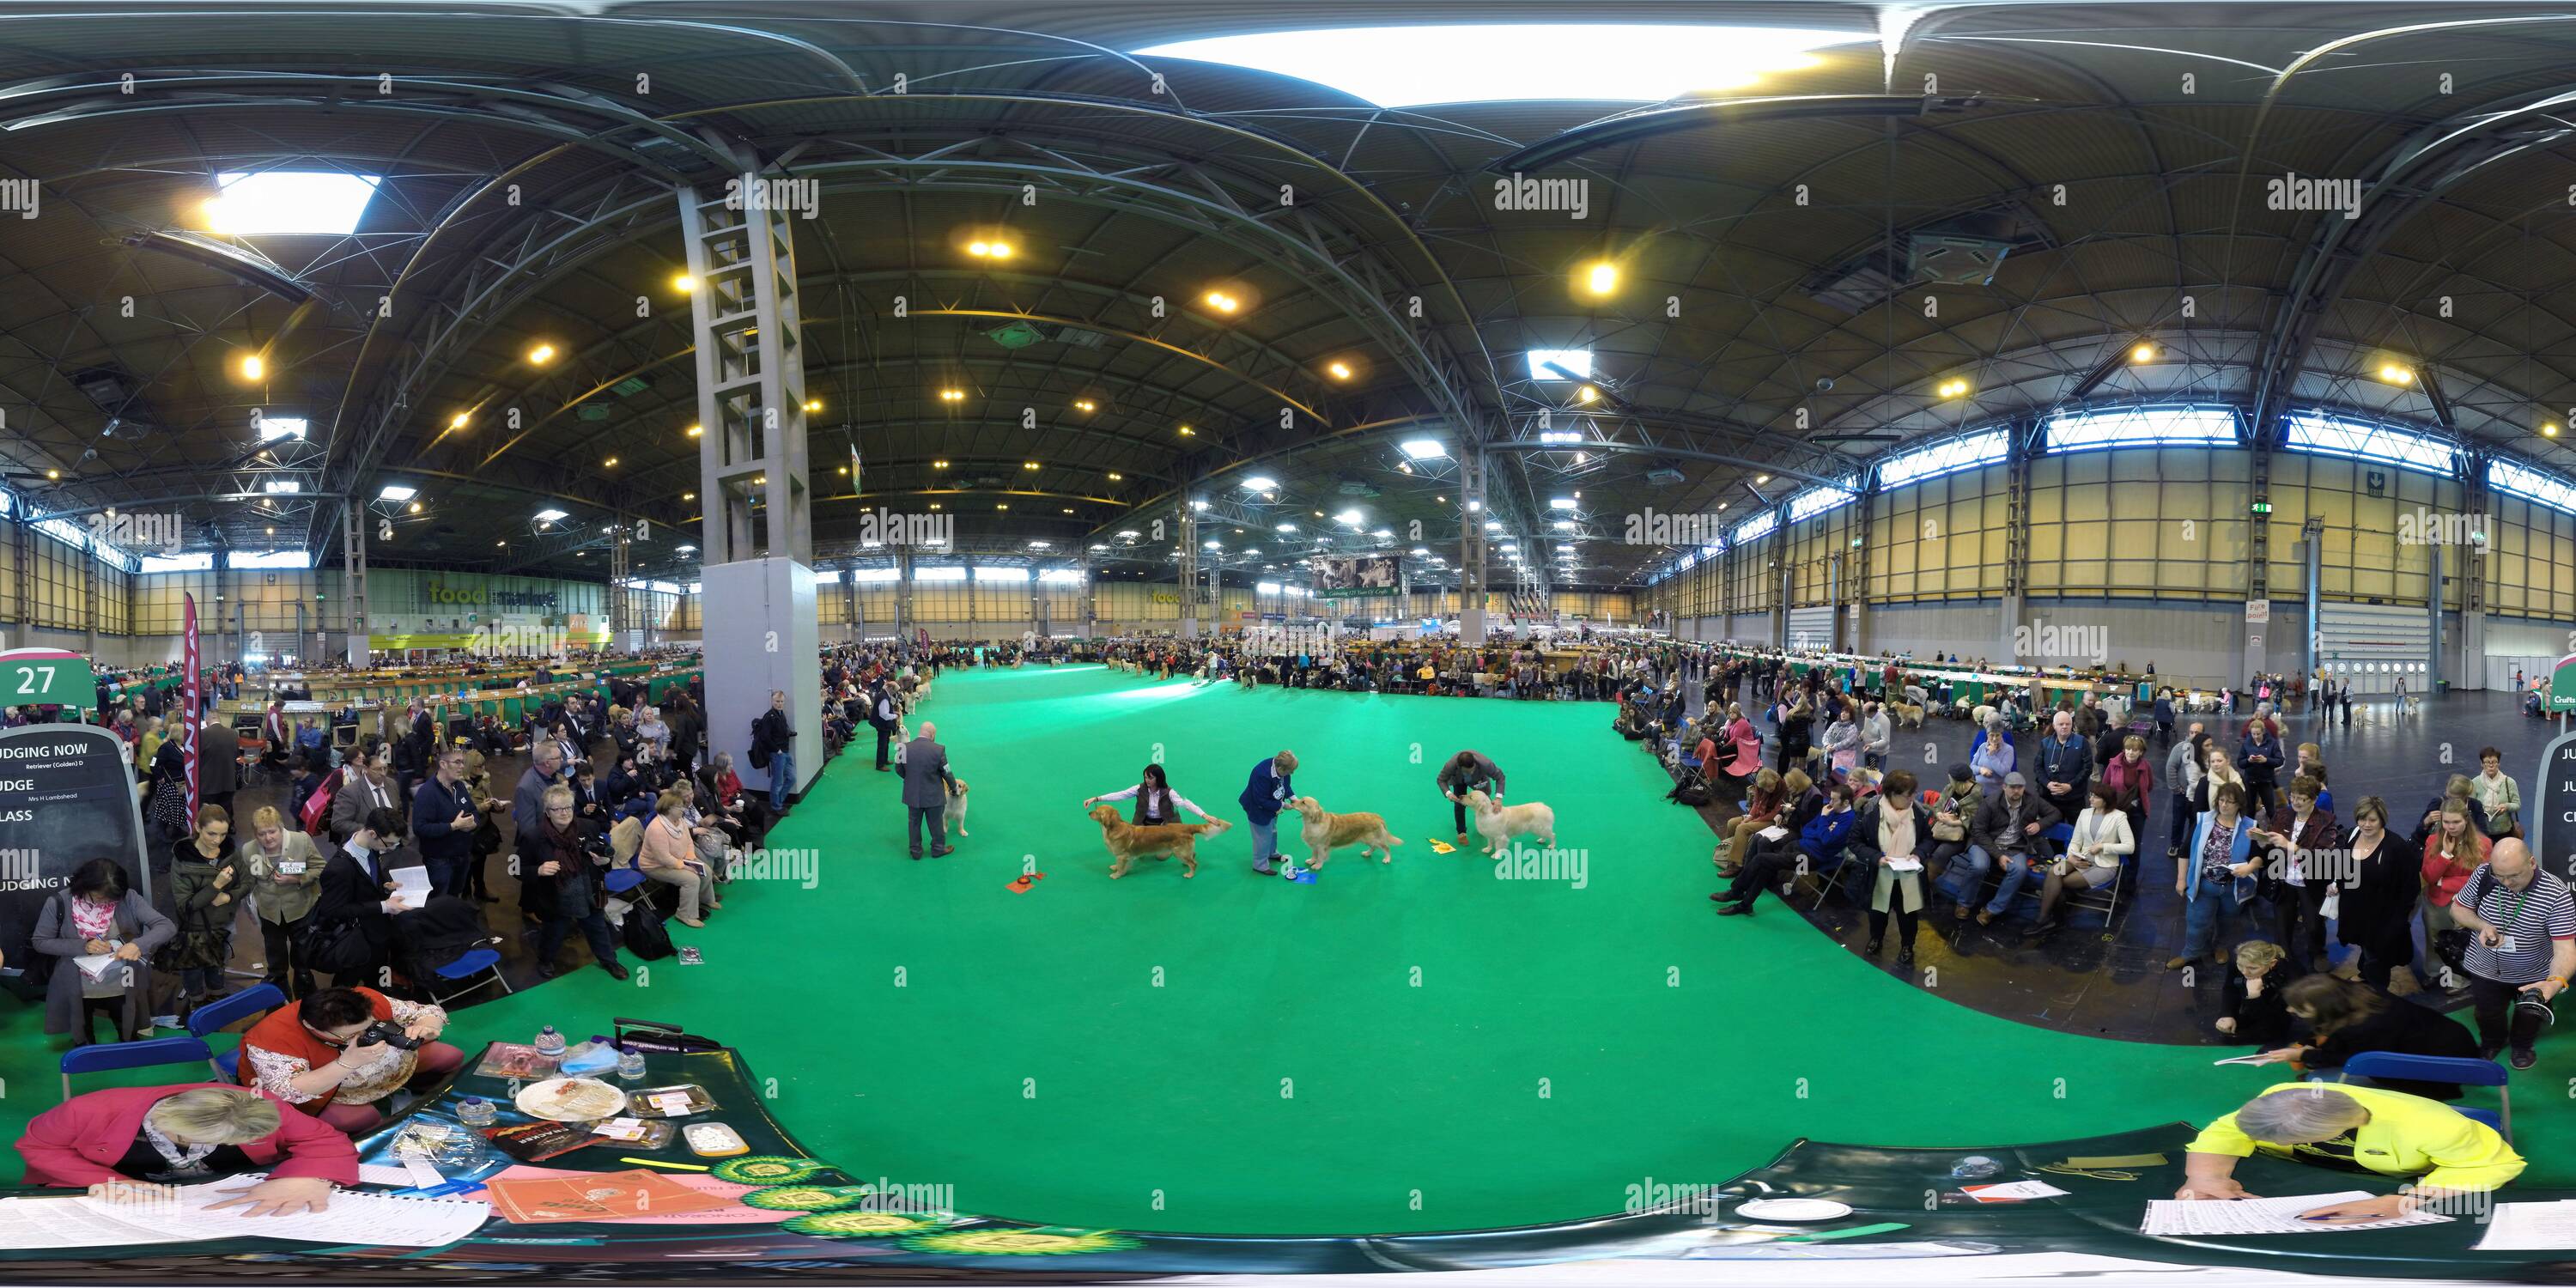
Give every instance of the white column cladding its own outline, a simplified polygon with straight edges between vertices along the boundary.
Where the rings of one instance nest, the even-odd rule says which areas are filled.
[[[729,751],[747,767],[751,724],[768,708],[773,689],[787,693],[797,774],[790,790],[801,791],[822,768],[819,630],[812,546],[803,352],[793,234],[796,212],[741,196],[763,188],[747,171],[729,196],[707,196],[685,186],[676,191],[690,273],[698,285],[691,297],[700,416],[702,613],[710,751]]]
[[[1485,528],[1486,458],[1480,448],[1470,447],[1460,462],[1461,474],[1460,595],[1458,617],[1460,643],[1469,647],[1481,646],[1486,640],[1487,545]]]

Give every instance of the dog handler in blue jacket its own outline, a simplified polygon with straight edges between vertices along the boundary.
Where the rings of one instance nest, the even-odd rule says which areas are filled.
[[[1291,776],[1298,763],[1292,752],[1283,749],[1273,757],[1257,763],[1251,772],[1247,786],[1238,801],[1245,811],[1251,835],[1255,871],[1263,875],[1273,875],[1274,861],[1280,858],[1277,845],[1277,818],[1294,795]]]

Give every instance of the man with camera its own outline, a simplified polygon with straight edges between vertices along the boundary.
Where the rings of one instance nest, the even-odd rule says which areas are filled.
[[[453,1045],[435,1041],[448,1019],[442,1008],[393,999],[370,988],[332,987],[270,1013],[243,1036],[238,1074],[242,1082],[354,1136],[363,1136],[386,1121],[377,1104],[399,1089],[427,1090],[461,1067],[465,1054]]]

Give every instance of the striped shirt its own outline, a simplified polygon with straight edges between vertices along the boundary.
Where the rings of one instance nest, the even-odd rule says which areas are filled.
[[[2470,974],[2500,983],[2525,984],[2549,978],[2553,941],[2576,938],[2576,900],[2561,877],[2537,867],[2528,886],[2514,891],[2495,876],[2491,864],[2479,867],[2454,899],[2454,907],[2466,907],[2502,934],[2504,943],[2490,949],[2480,936],[2472,938],[2462,962]]]

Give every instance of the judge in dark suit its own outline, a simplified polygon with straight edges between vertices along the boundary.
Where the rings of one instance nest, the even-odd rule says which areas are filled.
[[[394,917],[407,910],[392,900],[391,856],[399,846],[404,817],[398,809],[388,807],[372,810],[342,848],[329,859],[320,878],[320,890],[313,916],[321,920],[355,919],[371,950],[371,961],[362,971],[334,977],[334,984],[374,979],[391,961],[395,942]]]
[[[231,727],[216,716],[209,715],[204,723],[198,740],[200,799],[202,803],[221,807],[230,815],[233,811],[234,797],[239,785],[239,737]]]
[[[940,857],[952,852],[945,835],[945,810],[947,794],[964,791],[950,773],[945,748],[935,741],[935,724],[925,723],[916,738],[906,744],[901,770],[903,802],[907,809],[911,859],[923,858],[923,834],[925,821],[931,837],[931,856]]]

